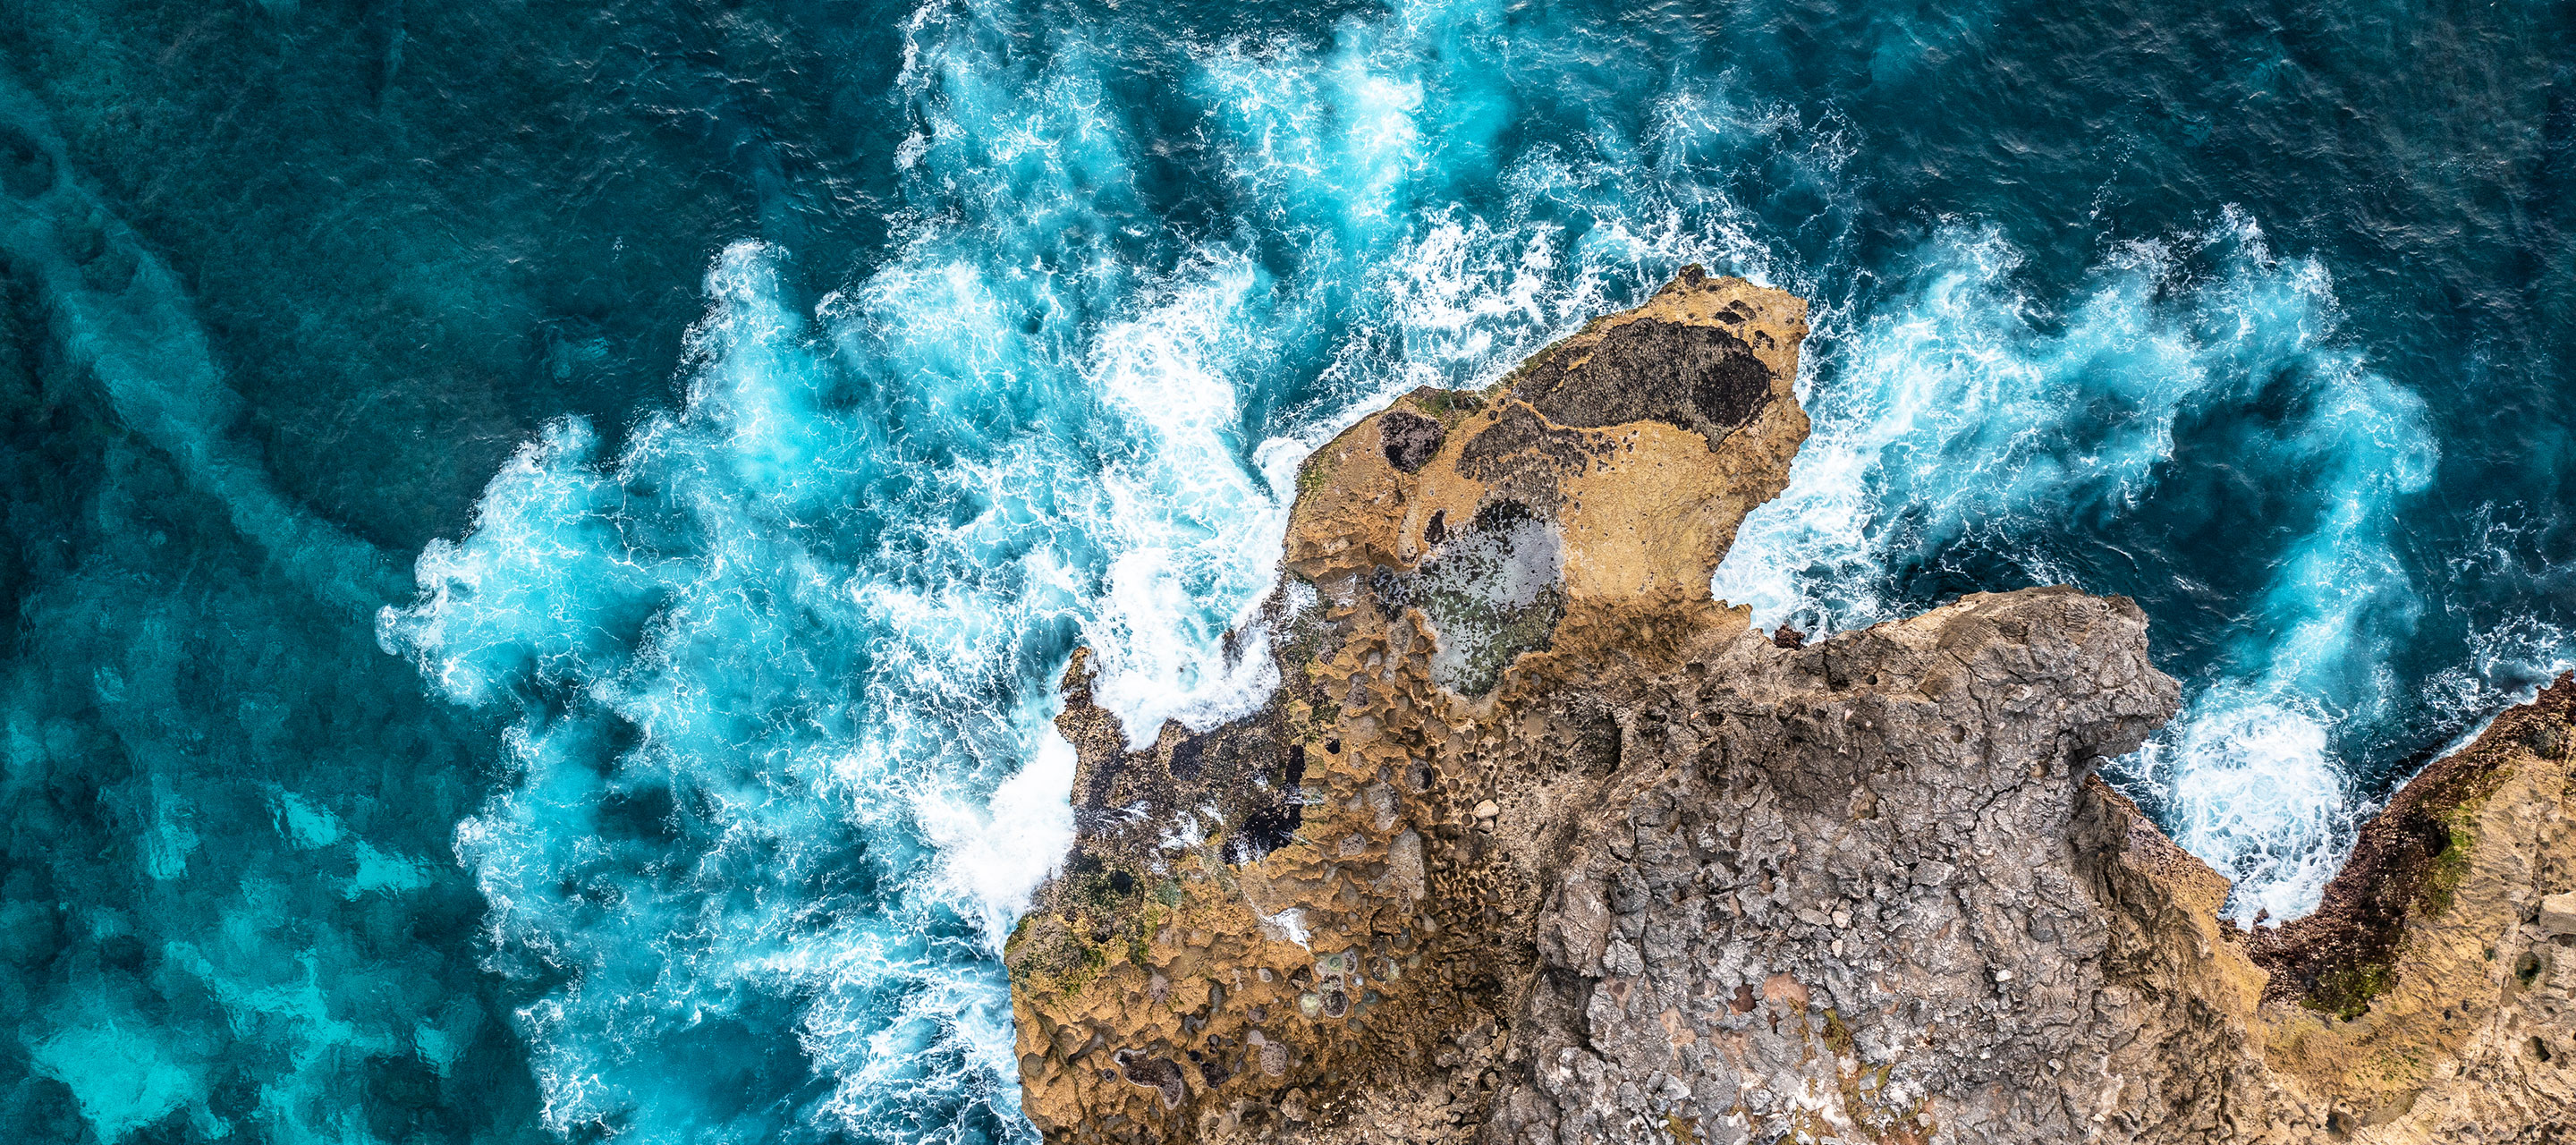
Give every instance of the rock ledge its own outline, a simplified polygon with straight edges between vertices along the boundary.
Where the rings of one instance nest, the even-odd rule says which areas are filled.
[[[2576,886],[2565,864],[2572,684],[2563,682],[2398,796],[2317,919],[2251,937],[2216,918],[2228,887],[2092,773],[2100,759],[2131,750],[2175,710],[2178,689],[2148,659],[2145,618],[2131,602],[2058,588],[1973,596],[1914,618],[1816,640],[1756,631],[1707,587],[1744,514],[1779,492],[1808,425],[1792,390],[1806,306],[1791,295],[1689,269],[1640,308],[1597,320],[1481,394],[1418,390],[1341,434],[1305,464],[1276,594],[1261,619],[1284,683],[1264,712],[1202,733],[1169,723],[1143,752],[1090,696],[1085,656],[1067,669],[1059,728],[1078,750],[1076,848],[1008,944],[1025,1109],[1050,1142],[1906,1142],[2550,1140],[2570,1118],[2570,937],[2542,896]]]

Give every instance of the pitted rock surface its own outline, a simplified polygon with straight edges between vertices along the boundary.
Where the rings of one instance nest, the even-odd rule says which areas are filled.
[[[1683,1130],[1704,1141],[1770,1140],[1781,1133],[1897,1141],[2013,1134],[2016,1140],[2077,1140],[2097,1110],[2062,1074],[2098,1063],[2113,1029],[2094,1015],[2108,926],[2082,892],[2069,832],[2090,761],[2131,749],[2174,709],[2176,687],[2146,660],[2143,619],[2134,606],[2055,589],[1985,597],[1792,652],[1745,632],[1677,676],[1648,680],[1613,702],[1627,713],[1632,748],[1573,832],[1535,922],[1541,969],[1512,1033],[1534,1068],[1502,1093],[1501,1138],[1518,1141],[1664,1140]]]
[[[2176,708],[2177,688],[2147,656],[2147,621],[2132,603],[2056,587],[1970,597],[1903,621],[1815,638],[1758,632],[1707,587],[1744,514],[1779,492],[1807,424],[1792,391],[1805,306],[1792,296],[1690,269],[1639,309],[1597,320],[1483,393],[1414,392],[1326,444],[1304,466],[1276,593],[1259,619],[1283,683],[1263,712],[1213,729],[1163,726],[1142,749],[1090,695],[1083,656],[1067,671],[1061,731],[1077,750],[1077,845],[1008,946],[1025,1110],[1050,1142],[1910,1142],[2551,1140],[2567,1121],[2574,941],[2543,923],[2544,895],[2567,891],[2570,684],[2504,719],[2376,835],[2319,921],[2251,936],[2217,917],[2229,888],[2093,773],[2101,759],[2131,750]]]
[[[1403,473],[1418,472],[1438,451],[1445,437],[1445,428],[1435,419],[1403,410],[1391,410],[1380,421],[1380,434],[1387,461]]]

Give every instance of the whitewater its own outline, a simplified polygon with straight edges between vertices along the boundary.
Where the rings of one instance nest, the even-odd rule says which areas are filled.
[[[1654,82],[1644,122],[1530,146],[1506,138],[1504,108],[1567,76],[1615,86],[1574,27],[1518,30],[1516,52],[1493,52],[1499,6],[1428,2],[1338,24],[1327,41],[1178,43],[1169,59],[1221,211],[1200,226],[1175,222],[1143,185],[1156,143],[1112,89],[1127,46],[1063,28],[1037,53],[1007,48],[1006,13],[934,4],[913,17],[900,85],[917,125],[900,152],[906,203],[895,260],[807,311],[782,299],[768,246],[737,244],[711,269],[684,402],[608,453],[581,419],[558,421],[490,484],[468,534],[422,553],[419,603],[385,612],[382,638],[459,703],[508,706],[516,782],[458,829],[501,947],[568,977],[520,1015],[557,1129],[612,1122],[639,1141],[767,1140],[788,1125],[870,1141],[1016,1137],[1008,1000],[996,957],[1019,908],[1070,839],[1071,750],[1050,731],[1054,677],[1076,644],[1100,654],[1100,696],[1141,743],[1166,719],[1201,728],[1253,709],[1274,685],[1266,656],[1221,642],[1270,588],[1296,462],[1338,428],[1409,387],[1480,385],[1592,314],[1628,305],[1691,261],[1816,299],[1802,394],[1817,422],[1786,494],[1750,519],[1714,586],[1762,624],[1838,631],[1908,614],[1925,594],[1895,579],[1974,548],[2013,564],[2008,580],[2113,589],[2083,538],[2176,488],[2176,419],[2287,384],[2290,412],[2231,464],[2307,475],[2313,511],[2191,680],[2186,714],[2112,773],[2151,802],[2184,845],[2236,880],[2239,918],[2311,910],[2366,797],[2333,756],[2329,727],[2383,716],[2398,685],[2381,666],[2422,608],[2389,533],[2438,460],[2422,401],[2373,370],[2317,261],[2271,250],[2259,218],[2221,205],[2204,229],[2119,242],[2065,295],[2033,296],[2010,241],[1972,219],[1938,219],[1902,268],[1869,282],[1785,240],[1725,188],[1752,156],[1804,183],[1829,228],[1853,141],[1846,126],[1736,94],[1723,79]],[[712,1049],[780,1053],[789,1041],[813,1063],[811,1082],[673,1095],[669,1078]]]

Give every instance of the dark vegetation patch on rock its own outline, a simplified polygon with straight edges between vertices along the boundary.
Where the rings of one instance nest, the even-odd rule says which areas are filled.
[[[1728,433],[1747,422],[1770,398],[1773,375],[1741,337],[1716,326],[1670,323],[1647,317],[1616,326],[1584,351],[1562,351],[1534,364],[1515,381],[1514,394],[1558,425],[1593,429],[1645,420],[1659,421],[1701,433],[1713,451]]]
[[[1388,412],[1378,421],[1381,446],[1389,463],[1402,472],[1409,473],[1418,472],[1438,451],[1446,436],[1446,430],[1438,420],[1399,408]]]
[[[2475,845],[2473,819],[2485,799],[2502,783],[2517,752],[2527,750],[2550,759],[2563,758],[2570,744],[2568,729],[2576,720],[2576,674],[2562,675],[2528,704],[2502,713],[2468,748],[2433,761],[2360,831],[2349,861],[2327,886],[2318,911],[2276,928],[2258,928],[2248,941],[2248,954],[2270,974],[2265,1000],[2293,999],[2305,1006],[2349,1019],[2369,1010],[2372,999],[2395,984],[2393,971],[2410,919],[2438,920],[2449,907]]]

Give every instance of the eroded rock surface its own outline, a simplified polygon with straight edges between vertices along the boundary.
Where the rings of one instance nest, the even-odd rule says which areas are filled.
[[[1479,395],[1417,390],[1320,449],[1303,470],[1277,594],[1261,619],[1284,683],[1266,711],[1204,733],[1166,724],[1143,750],[1090,696],[1083,657],[1067,671],[1061,730],[1078,750],[1076,847],[1008,948],[1026,1110],[1051,1142],[1523,1142],[2547,1140],[2569,1108],[2556,1072],[2575,1052],[2557,960],[2573,939],[2543,924],[2544,893],[2566,890],[2567,684],[2408,790],[2317,921],[2251,937],[2216,918],[2229,888],[2091,773],[2172,714],[2177,687],[2148,660],[2146,621],[2131,602],[2058,588],[1971,597],[1907,620],[1808,641],[1759,631],[1708,593],[1709,576],[1746,512],[1778,492],[1807,424],[1792,391],[1805,308],[1795,297],[1691,269],[1637,310],[1602,318]]]

